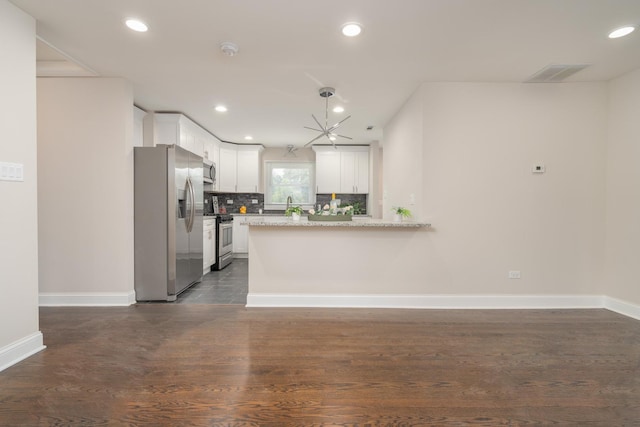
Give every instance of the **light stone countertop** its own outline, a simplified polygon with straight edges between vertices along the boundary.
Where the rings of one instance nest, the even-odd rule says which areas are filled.
[[[252,215],[246,217],[245,224],[249,226],[262,227],[335,227],[358,228],[411,228],[430,227],[430,223],[408,221],[400,222],[396,222],[388,220],[376,219],[365,217],[355,217],[350,221],[309,221],[306,217],[302,217],[299,221],[293,221],[292,218],[283,216],[256,216]]]

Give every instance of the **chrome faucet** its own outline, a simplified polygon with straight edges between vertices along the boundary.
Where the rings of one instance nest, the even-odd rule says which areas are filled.
[[[287,196],[286,205],[286,209],[288,209],[292,203],[292,198],[291,196]]]

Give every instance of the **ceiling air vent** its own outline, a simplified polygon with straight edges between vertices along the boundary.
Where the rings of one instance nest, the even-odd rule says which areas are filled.
[[[524,82],[531,83],[556,83],[561,82],[565,79],[589,66],[591,64],[577,64],[571,65],[553,64],[544,68],[536,73]]]

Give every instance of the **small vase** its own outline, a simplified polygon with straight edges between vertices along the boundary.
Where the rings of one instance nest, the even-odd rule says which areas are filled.
[[[299,221],[300,219],[300,214],[296,213],[292,213],[292,220],[295,221]]]
[[[393,221],[396,222],[402,222],[403,218],[401,214],[394,214]]]

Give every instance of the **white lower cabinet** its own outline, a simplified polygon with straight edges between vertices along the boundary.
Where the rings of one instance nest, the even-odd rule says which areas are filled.
[[[233,228],[233,242],[232,251],[234,254],[234,256],[242,257],[246,257],[248,254],[248,227],[246,224],[246,216],[241,214],[239,215],[234,215]]]
[[[209,272],[211,267],[215,262],[217,253],[216,248],[216,232],[215,219],[204,219],[203,232],[203,275]]]

